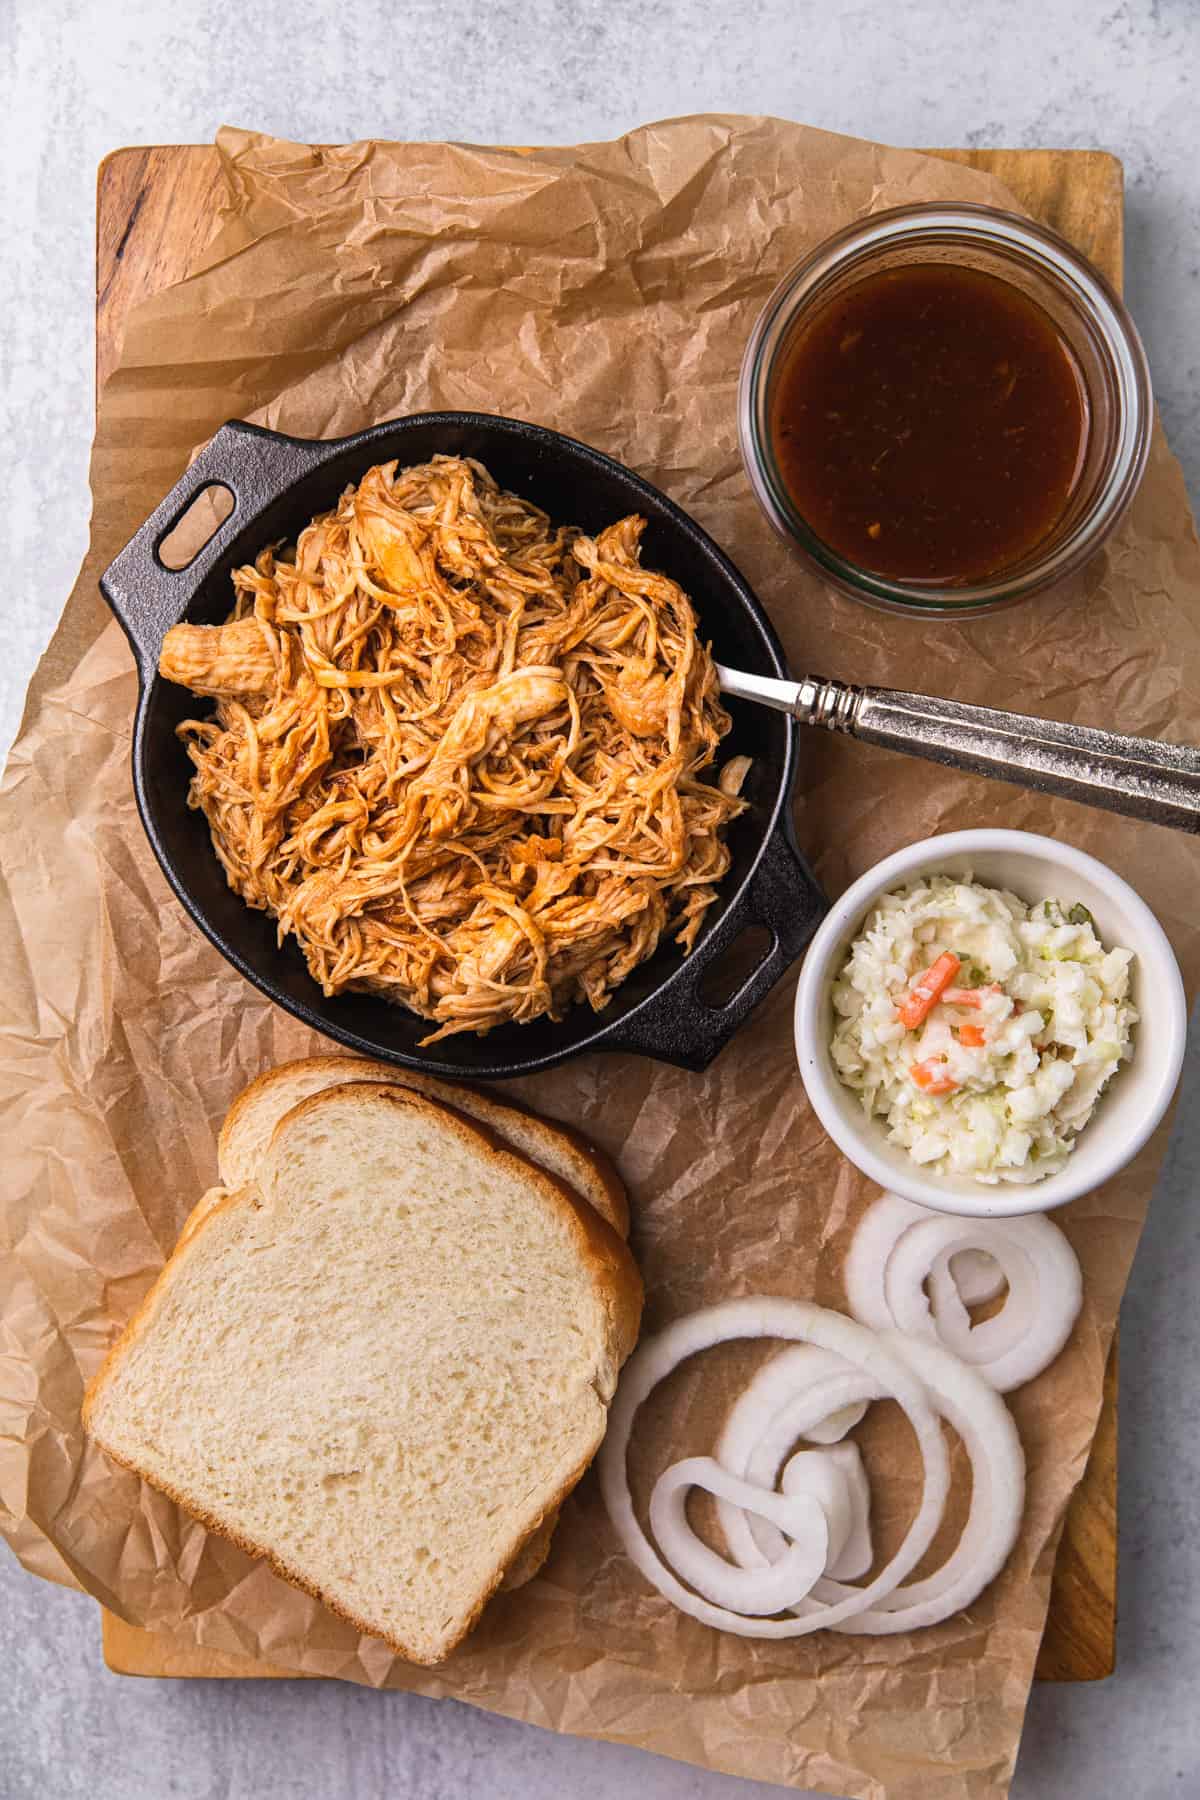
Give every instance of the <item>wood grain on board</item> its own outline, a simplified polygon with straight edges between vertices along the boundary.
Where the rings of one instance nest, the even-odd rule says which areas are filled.
[[[134,303],[196,270],[217,229],[225,190],[217,156],[212,146],[157,146],[116,151],[100,165],[97,192],[97,382],[102,383],[117,363],[125,317]],[[1117,1352],[1115,1343],[1106,1376],[1103,1412],[1087,1470],[1069,1509],[1055,1569],[1048,1622],[1036,1672],[1041,1680],[1096,1680],[1111,1674],[1115,1661],[1117,1554]],[[1038,150],[938,150],[936,154],[999,177],[1031,215],[1064,234],[1120,288],[1123,256],[1123,177],[1120,163],[1105,152]],[[197,1649],[190,1641],[141,1630],[104,1611],[103,1649],[109,1668],[122,1674],[181,1677],[283,1677],[291,1673],[245,1657]]]

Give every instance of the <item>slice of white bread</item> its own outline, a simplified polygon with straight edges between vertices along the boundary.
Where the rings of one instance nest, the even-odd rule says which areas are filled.
[[[627,1194],[613,1163],[572,1128],[544,1119],[515,1104],[469,1088],[376,1061],[343,1056],[321,1056],[291,1061],[264,1072],[232,1102],[218,1140],[219,1171],[225,1189],[237,1189],[256,1180],[275,1126],[285,1113],[305,1098],[341,1083],[365,1081],[404,1086],[450,1105],[492,1128],[508,1145],[572,1186],[625,1238],[630,1228]],[[506,1572],[502,1585],[506,1589],[518,1587],[534,1577],[547,1559],[557,1521],[557,1512],[547,1518]],[[219,1203],[223,1189],[216,1189],[208,1198],[209,1205]]]
[[[600,1444],[619,1367],[637,1339],[642,1287],[628,1248],[567,1186],[508,1151],[491,1131],[408,1089],[351,1083],[303,1100],[276,1125],[258,1184],[204,1206],[87,1392],[83,1422],[101,1448],[351,1621],[417,1663],[440,1662],[469,1630],[515,1555],[575,1484]]]
[[[578,1191],[623,1238],[629,1233],[629,1209],[625,1189],[612,1162],[571,1127],[541,1118],[513,1102],[417,1072],[394,1068],[382,1062],[343,1056],[319,1056],[279,1065],[257,1078],[233,1101],[219,1136],[218,1157],[222,1185],[228,1189],[240,1188],[256,1178],[259,1165],[278,1120],[302,1099],[343,1082],[376,1082],[405,1087],[451,1106],[488,1126],[510,1145]]]

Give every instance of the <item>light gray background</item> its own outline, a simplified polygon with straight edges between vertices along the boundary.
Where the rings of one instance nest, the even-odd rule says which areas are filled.
[[[353,0],[0,0],[3,250],[0,256],[0,491],[5,542],[0,744],[11,740],[28,674],[56,618],[86,543],[86,458],[92,422],[93,204],[96,163],[119,144],[206,140],[223,121],[319,142],[375,135],[556,143],[608,136],[650,119],[706,109],[762,111],[901,144],[1106,147],[1124,158],[1128,183],[1128,296],[1146,339],[1167,429],[1200,501],[1200,177],[1196,159],[1200,13],[1196,0],[904,0],[726,0],[721,6],[682,0]],[[94,1603],[32,1579],[0,1551],[0,1800],[154,1800],[444,1799],[553,1800],[565,1792],[622,1800],[633,1786],[649,1800],[748,1800],[780,1791],[490,1718],[461,1706],[331,1685],[136,1683],[104,1671]],[[1200,1231],[1192,1196],[1200,1163],[1200,1051],[1194,1042],[1178,1129],[1123,1314],[1120,1673],[1107,1685],[1035,1689],[1015,1791],[1020,1800],[1200,1797],[1200,1497],[1200,1331],[1195,1303]]]

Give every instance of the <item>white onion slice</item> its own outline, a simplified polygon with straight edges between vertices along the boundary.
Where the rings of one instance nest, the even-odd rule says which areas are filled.
[[[831,1546],[830,1515],[839,1518],[841,1544],[849,1533],[850,1510],[844,1475],[839,1493],[833,1483],[789,1495],[757,1487],[731,1474],[710,1457],[690,1457],[671,1466],[660,1477],[652,1493],[649,1512],[651,1530],[670,1566],[708,1600],[742,1614],[781,1613],[805,1598],[825,1570]],[[696,1486],[727,1503],[754,1512],[770,1522],[787,1540],[777,1559],[754,1566],[734,1565],[708,1547],[693,1531],[686,1517],[687,1493]]]
[[[935,1216],[930,1211],[896,1194],[885,1192],[870,1206],[858,1225],[848,1250],[843,1270],[843,1280],[852,1315],[862,1323],[878,1331],[893,1329],[895,1324],[885,1295],[884,1280],[887,1261],[897,1242],[912,1225]]]
[[[837,1625],[882,1601],[898,1587],[930,1545],[945,1505],[949,1486],[949,1462],[940,1424],[922,1382],[892,1346],[853,1321],[808,1302],[769,1297],[753,1297],[726,1302],[685,1317],[642,1345],[626,1365],[610,1412],[609,1427],[599,1458],[600,1483],[607,1510],[623,1546],[643,1575],[673,1604],[704,1623],[739,1635],[782,1639]],[[800,1602],[801,1616],[790,1619],[750,1618],[698,1596],[683,1585],[658,1554],[637,1521],[628,1482],[627,1451],[635,1414],[652,1390],[689,1356],[719,1343],[744,1337],[809,1342],[858,1368],[901,1406],[916,1436],[924,1471],[921,1502],[896,1554],[874,1580],[826,1605],[810,1597]]]
[[[779,1352],[761,1367],[752,1383],[757,1399],[747,1410],[744,1394],[729,1412],[715,1454],[729,1469],[745,1472],[750,1451],[762,1432],[762,1412],[773,1416],[787,1409],[790,1434],[784,1448],[801,1436],[815,1443],[836,1442],[861,1419],[870,1401],[879,1397],[878,1386],[844,1358],[809,1343],[799,1343]],[[827,1405],[830,1410],[822,1413],[818,1407]],[[820,1395],[817,1405],[810,1396]]]
[[[810,1494],[819,1501],[829,1522],[829,1543],[826,1567],[830,1576],[841,1581],[858,1581],[866,1575],[875,1560],[869,1524],[870,1490],[860,1451],[856,1444],[838,1444],[827,1449],[796,1452],[785,1466],[779,1486],[785,1495]]]
[[[883,1635],[926,1627],[944,1621],[968,1607],[999,1574],[1017,1541],[1024,1507],[1025,1459],[1016,1427],[1006,1404],[993,1388],[942,1346],[913,1340],[893,1331],[884,1340],[921,1376],[943,1416],[960,1436],[972,1464],[972,1494],[967,1521],[952,1555],[931,1576],[903,1585],[837,1627],[844,1632]],[[820,1583],[816,1591],[837,1592],[837,1583]]]
[[[810,1344],[798,1344],[782,1351],[763,1365],[729,1412],[715,1451],[716,1459],[729,1470],[768,1490],[774,1489],[784,1457],[801,1436],[816,1441],[816,1431],[829,1432],[837,1418],[845,1421],[841,1436],[862,1418],[870,1402],[886,1396],[880,1383],[842,1358]],[[734,1559],[746,1567],[761,1559],[774,1560],[783,1552],[783,1537],[761,1517],[717,1499],[718,1518]],[[865,1570],[835,1567],[831,1559],[829,1573],[851,1581]],[[865,1567],[870,1567],[874,1557],[868,1554]]]
[[[1000,1363],[1026,1338],[1037,1319],[1040,1284],[1037,1264],[1027,1245],[1014,1233],[999,1234],[992,1247],[1008,1282],[1009,1298],[997,1314],[975,1327],[963,1305],[949,1269],[950,1259],[964,1244],[976,1242],[982,1232],[976,1223],[932,1219],[909,1228],[894,1248],[886,1266],[885,1291],[895,1327],[915,1336],[946,1343],[959,1357],[975,1366],[990,1365],[988,1378],[994,1380]],[[928,1278],[933,1302],[923,1287]]]
[[[869,1402],[862,1401],[855,1404],[849,1404],[830,1413],[823,1419],[809,1426],[804,1435],[811,1443],[819,1445],[836,1445],[864,1417]]]
[[[968,1519],[954,1552],[932,1576],[899,1586],[890,1596],[834,1629],[882,1635],[936,1624],[967,1607],[998,1574],[1016,1541],[1024,1505],[1024,1457],[1012,1417],[998,1393],[945,1348],[890,1332],[883,1339],[921,1376],[942,1414],[962,1438],[972,1465],[973,1487]],[[721,1461],[745,1474],[758,1490],[773,1490],[786,1449],[789,1423],[824,1410],[834,1383],[846,1379],[817,1365],[806,1367],[798,1351],[784,1351],[760,1370],[732,1408],[717,1450]],[[734,1505],[718,1507],[731,1554],[740,1564],[779,1555],[786,1546],[778,1533]],[[814,1587],[813,1598],[836,1603],[847,1591],[842,1583],[855,1577],[831,1561],[829,1576]],[[865,1398],[882,1397],[866,1378],[859,1377]],[[795,1381],[789,1400],[785,1389]]]
[[[956,1254],[950,1261],[950,1271],[962,1302],[966,1306],[985,1304],[1002,1293],[1006,1284],[1002,1268],[989,1252],[970,1248]]]
[[[879,1330],[890,1329],[892,1322],[883,1289],[883,1265],[898,1239],[911,1226],[941,1215],[888,1191],[880,1196],[864,1216],[848,1251],[844,1277],[848,1293],[854,1296],[855,1317]],[[964,1306],[982,1304],[996,1297],[1005,1285],[1003,1271],[989,1252],[969,1248],[954,1255],[952,1273]]]
[[[1082,1304],[1082,1280],[1077,1258],[1062,1232],[1042,1214],[1000,1220],[966,1219],[932,1213],[887,1193],[869,1209],[858,1229],[845,1264],[846,1293],[854,1317],[880,1331],[893,1327],[916,1337],[943,1343],[1002,1393],[1034,1378],[1056,1358],[1068,1339]],[[967,1308],[969,1298],[960,1285],[962,1258],[981,1253],[993,1262],[1008,1290],[1004,1304],[992,1318],[973,1326]],[[979,1294],[979,1279],[973,1279],[967,1291]]]

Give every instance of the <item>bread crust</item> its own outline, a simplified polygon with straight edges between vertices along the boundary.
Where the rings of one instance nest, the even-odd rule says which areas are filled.
[[[257,1543],[190,1500],[165,1479],[149,1474],[135,1463],[102,1444],[101,1448],[110,1460],[153,1487],[199,1523],[255,1559],[265,1562],[279,1577],[306,1594],[364,1636],[384,1643],[405,1661],[424,1668],[442,1665],[474,1630],[486,1606],[502,1586],[505,1573],[512,1559],[496,1571],[460,1630],[437,1654],[424,1654],[358,1616],[290,1566],[272,1550]],[[594,1449],[564,1482],[550,1508],[556,1513],[590,1466],[596,1453]],[[535,1524],[513,1554],[518,1556],[535,1538],[545,1522],[545,1516]]]
[[[193,1246],[203,1227],[221,1212],[236,1205],[256,1202],[256,1191],[249,1189],[229,1191],[219,1188],[208,1189],[188,1215],[175,1246],[149,1289],[110,1348],[102,1364],[86,1385],[81,1406],[81,1421],[86,1432],[91,1433],[91,1422],[96,1402],[103,1388],[117,1371],[129,1350],[160,1301],[164,1297],[182,1262],[183,1254]],[[105,1447],[105,1452],[126,1467],[131,1466]]]
[[[345,1071],[349,1065],[359,1072],[362,1081],[406,1088],[453,1107],[456,1095],[466,1092],[483,1113],[482,1121],[504,1138],[504,1114],[515,1114],[558,1138],[561,1149],[576,1162],[584,1182],[583,1197],[591,1200],[593,1188],[605,1197],[602,1211],[622,1238],[628,1238],[630,1219],[628,1195],[614,1162],[572,1126],[545,1117],[510,1096],[502,1099],[467,1084],[460,1084],[386,1064],[377,1060],[345,1056],[325,1055],[283,1063],[257,1077],[232,1102],[218,1136],[218,1154],[223,1180],[229,1154],[242,1118],[265,1091],[300,1076],[327,1074],[331,1081],[346,1086]]]
[[[109,1458],[167,1496],[191,1516],[250,1555],[265,1560],[280,1577],[309,1594],[364,1635],[384,1641],[401,1658],[424,1667],[439,1664],[463,1642],[519,1557],[531,1546],[537,1555],[537,1537],[589,1467],[604,1433],[554,1494],[547,1496],[537,1519],[492,1573],[460,1631],[435,1654],[426,1653],[367,1622],[291,1567],[281,1556],[191,1500],[158,1474],[151,1474],[104,1443],[91,1427],[97,1402],[205,1232],[226,1210],[263,1204],[263,1194],[254,1185],[233,1191],[209,1190],[191,1211],[173,1252],[85,1390],[82,1411],[84,1428]],[[274,1181],[274,1152],[297,1122],[329,1106],[369,1107],[380,1101],[427,1113],[443,1129],[451,1130],[506,1165],[566,1219],[603,1301],[607,1319],[613,1379],[636,1342],[643,1300],[642,1280],[627,1246],[596,1210],[564,1182],[511,1149],[495,1131],[449,1106],[404,1086],[370,1081],[340,1084],[305,1098],[279,1120],[271,1137],[263,1184],[268,1193]],[[600,1395],[606,1408],[611,1395]],[[545,1558],[544,1549],[531,1575]]]
[[[500,1100],[494,1094],[417,1072],[401,1070],[380,1061],[338,1054],[293,1060],[262,1073],[232,1103],[220,1133],[218,1150],[223,1180],[230,1180],[230,1162],[246,1160],[236,1149],[238,1134],[247,1116],[263,1097],[298,1080],[317,1082],[314,1093],[329,1085],[345,1085],[358,1075],[363,1081],[405,1087],[463,1111],[462,1095],[469,1094],[478,1110],[468,1118],[481,1114],[513,1152],[544,1167],[532,1149],[513,1143],[509,1137],[511,1115],[518,1115],[538,1132],[553,1138],[574,1178],[572,1185],[627,1239],[630,1225],[628,1196],[613,1161],[571,1126],[545,1118],[511,1097]],[[533,1578],[547,1559],[558,1515],[551,1512],[510,1565],[501,1587],[508,1591]]]

